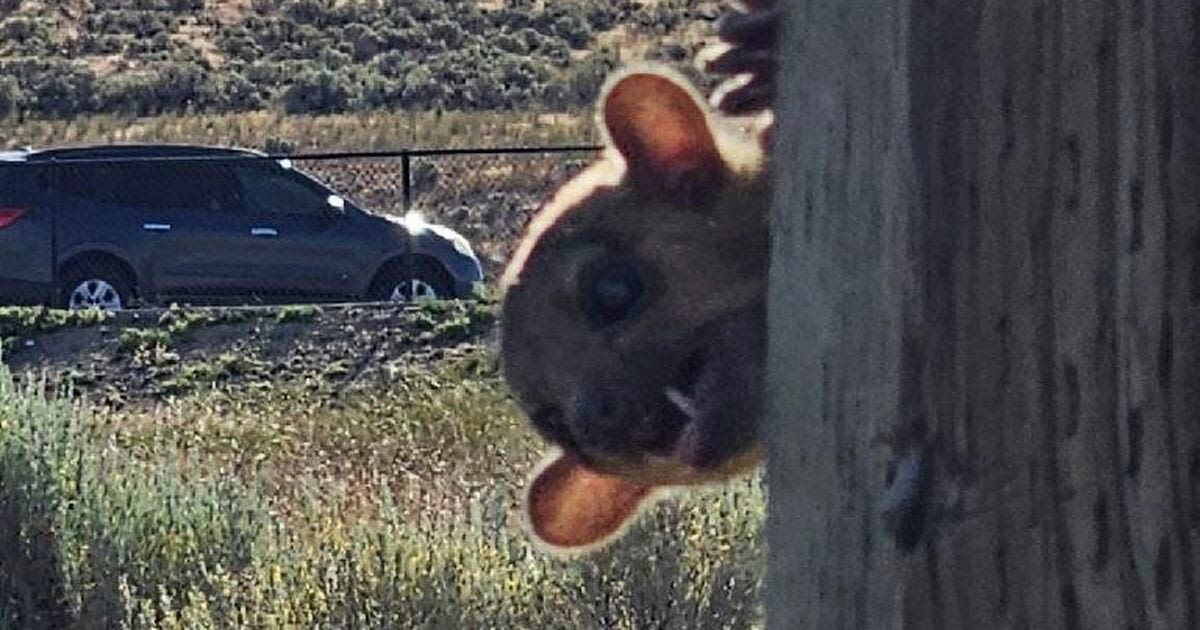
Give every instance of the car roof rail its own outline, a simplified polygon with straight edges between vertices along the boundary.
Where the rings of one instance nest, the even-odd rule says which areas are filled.
[[[31,153],[36,159],[49,161],[64,160],[94,160],[140,158],[241,157],[257,157],[264,155],[252,150],[235,147],[161,143],[142,143],[140,144],[118,144],[44,148]]]

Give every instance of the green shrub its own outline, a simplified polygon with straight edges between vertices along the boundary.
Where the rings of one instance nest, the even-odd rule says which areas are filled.
[[[588,22],[577,14],[566,14],[558,18],[553,24],[552,33],[569,44],[572,48],[580,50],[586,49],[591,42],[592,34]]]
[[[421,109],[435,109],[451,96],[448,89],[444,83],[437,80],[430,70],[424,66],[417,66],[407,73],[403,80],[401,94],[401,104],[405,107]]]
[[[29,389],[17,391],[5,367],[0,366],[0,521],[6,533],[0,546],[0,626],[63,627],[74,619],[117,622],[138,598],[157,598],[161,593],[180,597],[217,567],[239,571],[248,568],[268,522],[264,508],[252,494],[229,482],[194,479],[186,483],[171,466],[145,467],[110,457],[88,412],[63,401],[47,401]]]
[[[85,407],[43,397],[41,383],[18,389],[0,365],[0,527],[0,626],[169,628],[408,627],[746,627],[760,622],[762,490],[758,479],[696,493],[652,509],[621,542],[592,557],[564,563],[534,551],[510,518],[528,455],[505,450],[527,438],[497,383],[494,360],[407,375],[385,394],[398,399],[381,409],[375,399],[320,402],[322,417],[305,421],[298,411],[315,406],[284,392],[266,410],[255,400],[234,399],[210,418],[200,414],[174,420],[164,408],[151,411],[147,422],[133,415],[94,414]],[[278,457],[294,446],[317,440],[319,452],[339,454],[335,467],[354,465],[378,447],[397,454],[377,464],[380,475],[411,462],[423,465],[394,475],[422,485],[419,491],[355,476],[343,484],[292,474],[281,480],[294,497],[286,500],[263,490],[269,463],[227,465],[205,454],[222,435],[231,455]],[[133,447],[130,433],[142,422],[152,432],[168,432],[166,442]],[[216,370],[250,369],[234,356],[220,356],[200,378],[217,377]],[[252,432],[271,430],[292,437],[283,443],[251,440]],[[194,396],[181,402],[172,413],[190,413],[205,400]],[[463,471],[488,483],[462,483]],[[394,497],[390,487],[406,491],[407,502]],[[438,494],[456,498],[450,505],[436,501]],[[353,494],[368,482],[370,494]]]
[[[323,312],[320,307],[309,305],[288,305],[280,308],[276,316],[277,323],[303,322],[313,320]]]
[[[15,16],[0,22],[0,41],[10,42],[14,44],[19,44],[22,48],[26,48],[31,44],[48,38],[48,31],[46,23],[38,19],[22,16]]]
[[[360,63],[366,62],[374,58],[383,48],[385,44],[384,39],[369,26],[359,23],[349,25],[342,30],[342,39],[350,44],[354,61]]]
[[[559,106],[580,101],[567,83],[590,72],[584,53],[600,34],[623,24],[637,31],[668,32],[692,20],[692,0],[666,0],[656,3],[571,1],[551,3],[509,2],[496,10],[461,0],[415,0],[397,3],[320,0],[258,0],[217,20],[201,11],[203,0],[98,0],[81,17],[77,35],[57,27],[61,16],[38,3],[0,21],[0,40],[18,44],[7,58],[0,56],[0,75],[16,78],[19,90],[12,111],[62,118],[93,111],[133,114],[244,111],[278,104],[289,113],[350,112],[371,108],[483,110]],[[529,68],[514,81],[505,67],[516,64]],[[433,77],[408,77],[415,67],[425,67]]]
[[[112,75],[101,82],[98,98],[100,107],[107,110],[146,115],[167,111],[182,111],[201,103],[205,98],[205,94],[215,94],[215,89],[206,86],[208,78],[203,68],[193,63],[163,63],[154,65],[143,71],[134,73],[130,72]]]
[[[112,314],[106,311],[95,309],[77,310],[73,311],[53,309],[47,309],[43,307],[0,307],[0,338],[9,337],[34,336],[39,334],[51,332],[70,327],[83,327],[97,325],[112,319]]]
[[[560,108],[575,108],[586,107],[595,101],[606,78],[613,69],[617,67],[616,57],[606,50],[592,55],[582,62],[577,64],[548,83],[542,90],[542,100],[550,106]]]
[[[133,354],[141,352],[154,351],[167,348],[170,344],[171,336],[168,331],[156,328],[143,329],[139,328],[126,328],[121,330],[118,337],[118,349],[124,353]]]
[[[329,22],[334,6],[334,0],[292,0],[283,6],[283,13],[293,21],[299,24],[309,24],[317,26],[324,26]]]
[[[97,98],[100,109],[142,115],[149,115],[158,111],[159,105],[159,90],[162,83],[161,77],[154,73],[139,72],[115,75],[101,82]]]
[[[282,97],[285,110],[289,113],[327,113],[347,109],[354,98],[353,85],[342,75],[324,70],[302,75],[284,90]]]
[[[610,3],[599,3],[588,8],[586,18],[589,25],[593,30],[600,31],[607,31],[614,27],[618,19],[619,15],[618,10],[610,5]]]
[[[114,35],[130,35],[140,38],[147,38],[166,31],[169,27],[168,21],[158,12],[139,10],[111,10],[86,13],[84,24],[88,31],[92,33],[102,33]]]
[[[84,66],[61,60],[44,60],[33,58],[26,58],[18,61],[0,62],[0,76],[8,76],[16,79],[25,98],[22,109],[38,111],[55,116],[65,117],[92,111],[95,105],[94,90],[96,79],[95,74]]]
[[[4,118],[18,111],[20,106],[23,101],[23,96],[18,83],[15,78],[4,76],[0,76],[0,119]]]
[[[201,105],[217,110],[237,112],[258,110],[266,105],[266,100],[262,91],[259,87],[238,72],[232,71],[211,76],[197,87],[196,97]]]

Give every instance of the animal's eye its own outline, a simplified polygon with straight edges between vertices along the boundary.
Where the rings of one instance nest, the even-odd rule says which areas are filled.
[[[583,275],[580,289],[582,306],[587,319],[595,326],[606,326],[625,320],[632,316],[641,302],[646,290],[646,284],[642,274],[637,265],[627,261],[607,261],[589,270]]]

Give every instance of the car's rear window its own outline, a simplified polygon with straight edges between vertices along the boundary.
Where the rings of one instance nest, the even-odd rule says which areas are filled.
[[[12,166],[0,165],[0,206],[4,206],[14,202],[15,191],[13,187],[12,176],[17,167]]]
[[[166,162],[90,163],[56,165],[53,187],[60,193],[98,203],[142,209],[181,209],[203,211],[236,211],[241,206],[236,185],[222,164],[186,161],[175,163]]]
[[[26,184],[27,180],[37,176],[35,168],[21,164],[0,164],[0,207],[23,205],[29,202],[28,198],[28,192],[32,187]]]

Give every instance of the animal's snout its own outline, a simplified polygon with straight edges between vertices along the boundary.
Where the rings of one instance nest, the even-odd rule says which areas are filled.
[[[635,456],[669,453],[692,418],[667,402],[661,393],[654,395],[647,391],[645,397],[621,396],[610,390],[593,388],[576,393],[568,407],[570,411],[569,430],[572,442],[586,449],[615,456]]]
[[[596,388],[585,388],[576,392],[568,406],[570,416],[569,429],[577,443],[606,450],[620,449],[627,444],[630,428],[629,407],[619,398],[604,390]]]

